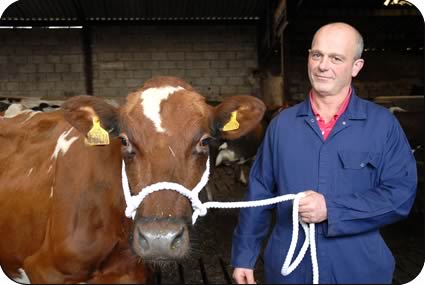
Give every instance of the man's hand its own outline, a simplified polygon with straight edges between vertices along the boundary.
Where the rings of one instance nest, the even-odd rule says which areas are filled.
[[[235,280],[237,284],[256,284],[254,277],[254,271],[253,269],[241,268],[235,268],[232,276],[234,280]]]
[[[325,199],[323,195],[317,192],[310,190],[304,191],[305,197],[300,198],[299,205],[299,214],[303,222],[308,223],[319,223],[327,219],[327,210],[326,203]]]

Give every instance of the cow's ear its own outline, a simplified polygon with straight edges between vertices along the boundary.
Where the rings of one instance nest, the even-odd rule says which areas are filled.
[[[236,139],[250,132],[261,120],[264,114],[266,107],[264,103],[256,97],[244,95],[240,95],[238,96],[233,96],[225,98],[223,102],[214,108],[215,119],[214,121],[216,129],[220,134],[222,138],[230,140]]]
[[[120,133],[118,108],[111,105],[100,98],[86,95],[82,95],[80,96],[72,97],[63,103],[61,107],[64,113],[64,116],[67,121],[78,130],[85,135],[87,135],[96,121],[100,122],[100,126],[109,133],[112,137],[116,137]]]

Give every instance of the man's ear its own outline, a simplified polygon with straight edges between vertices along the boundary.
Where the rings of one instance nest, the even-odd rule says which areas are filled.
[[[266,107],[264,103],[256,97],[243,95],[233,96],[225,98],[223,102],[214,108],[214,123],[217,132],[219,132],[222,138],[232,140],[236,139],[248,133],[258,125],[263,117]]]
[[[84,95],[80,96],[73,97],[63,103],[61,107],[64,113],[64,117],[69,123],[86,136],[93,127],[95,121],[100,122],[100,127],[105,130],[115,138],[120,132],[118,108],[115,107],[107,103],[101,98]]]
[[[356,77],[362,68],[364,64],[364,60],[360,58],[361,59],[357,59],[354,63],[352,69],[352,77]]]

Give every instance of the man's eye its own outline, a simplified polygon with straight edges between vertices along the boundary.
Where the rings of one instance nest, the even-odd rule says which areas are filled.
[[[321,58],[322,55],[319,53],[312,53],[312,58],[317,59]]]
[[[342,62],[342,58],[336,57],[331,57],[331,61],[334,63],[338,63]]]

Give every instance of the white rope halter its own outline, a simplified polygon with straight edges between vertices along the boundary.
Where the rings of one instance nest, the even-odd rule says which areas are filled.
[[[128,179],[126,173],[124,160],[122,164],[122,183],[124,195],[127,206],[124,214],[129,218],[134,219],[137,209],[145,197],[154,192],[164,190],[174,190],[185,196],[191,201],[194,211],[192,217],[192,224],[195,224],[198,217],[206,215],[208,208],[240,208],[264,206],[279,203],[285,201],[294,200],[292,216],[293,224],[293,233],[289,249],[281,270],[281,274],[285,276],[289,275],[297,267],[304,257],[309,245],[311,255],[313,274],[313,284],[319,284],[319,272],[316,249],[315,236],[315,226],[313,223],[308,225],[301,220],[298,215],[299,200],[305,193],[291,194],[284,195],[262,200],[238,202],[210,202],[202,203],[199,199],[199,193],[206,185],[208,181],[210,170],[209,157],[206,163],[206,169],[197,185],[191,191],[182,185],[171,182],[161,182],[150,185],[144,188],[136,195],[132,197],[129,187]],[[303,228],[305,235],[305,240],[298,255],[292,263],[291,263],[297,243],[299,228],[299,222]]]

